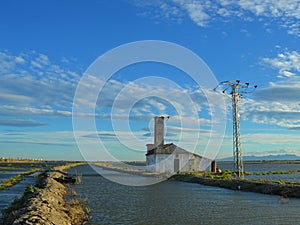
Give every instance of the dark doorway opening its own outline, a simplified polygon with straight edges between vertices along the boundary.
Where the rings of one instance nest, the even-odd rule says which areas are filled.
[[[180,169],[179,164],[179,159],[174,159],[174,171],[175,173],[179,172]]]

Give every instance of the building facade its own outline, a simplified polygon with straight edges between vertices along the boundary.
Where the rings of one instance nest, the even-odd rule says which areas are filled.
[[[164,144],[164,117],[154,117],[154,144],[147,144],[146,163],[148,171],[161,173],[165,172],[169,173],[186,172],[211,171],[215,173],[215,161],[198,155],[190,152],[172,143]]]

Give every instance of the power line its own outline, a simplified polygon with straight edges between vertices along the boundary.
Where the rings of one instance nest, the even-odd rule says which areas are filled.
[[[233,127],[233,146],[234,166],[234,170],[238,178],[242,178],[244,177],[244,173],[242,157],[242,151],[240,139],[240,117],[238,105],[239,101],[243,94],[253,92],[257,87],[257,85],[251,86],[248,82],[244,83],[241,83],[240,80],[234,80],[232,81],[225,81],[220,83],[214,90],[216,91],[220,86],[224,87],[223,91],[222,91],[224,94],[228,92],[228,90],[232,100],[232,105]]]

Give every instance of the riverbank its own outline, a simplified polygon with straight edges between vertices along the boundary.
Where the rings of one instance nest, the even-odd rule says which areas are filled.
[[[99,167],[103,169],[108,170],[125,173],[135,175],[150,177],[162,178],[166,178],[170,176],[170,174],[164,173],[156,173],[148,172],[144,170],[140,169],[136,169],[135,170],[134,165],[128,165],[127,163],[127,167],[123,167],[119,166],[124,164],[109,162],[96,162],[98,163],[94,163],[91,165]]]
[[[279,180],[273,180],[261,179],[257,180],[245,179],[235,179],[232,173],[225,174],[226,170],[221,174],[218,175],[210,173],[199,173],[198,176],[193,174],[176,174],[172,176],[169,174],[150,173],[142,170],[138,170],[133,168],[129,165],[125,168],[121,163],[122,167],[117,163],[109,162],[102,162],[94,164],[104,169],[127,173],[136,175],[145,176],[151,176],[163,178],[176,180],[184,182],[198,183],[203,185],[210,186],[214,186],[233,190],[237,190],[247,192],[252,192],[273,195],[277,195],[287,197],[300,198],[300,182],[286,182]],[[292,171],[279,171],[281,173],[289,173]],[[275,174],[278,172],[275,171],[271,172],[270,171],[266,173]],[[264,174],[267,172],[256,173],[259,174]],[[299,172],[298,170],[293,172]]]
[[[76,166],[82,164],[82,162],[74,162],[70,163],[62,161],[54,161],[49,164],[49,162],[34,162],[18,161],[14,161],[12,162],[0,162],[0,191],[11,187],[17,184],[29,175],[34,174],[43,170],[48,169],[55,168],[59,170],[65,170],[69,168],[70,167]],[[3,179],[3,175],[7,174],[7,172],[11,172],[15,173],[15,175],[6,179]]]
[[[15,224],[27,224],[62,225],[81,224],[85,224],[88,219],[87,215],[89,210],[85,205],[85,200],[76,199],[76,193],[68,186],[64,185],[55,180],[63,175],[59,172],[50,172],[52,171],[41,173],[38,178],[35,186],[28,186],[22,198],[13,202],[11,206],[8,209],[4,210],[4,214],[0,224],[6,225]],[[76,164],[71,165],[76,167]],[[68,164],[65,168],[69,167]]]
[[[257,181],[242,179],[221,179],[201,177],[185,174],[176,174],[169,178],[170,180],[174,180],[193,183],[196,183],[209,186],[215,186],[235,190],[247,192],[254,192],[264,194],[279,195],[285,197],[289,197],[300,198],[300,185],[290,184],[281,184],[269,181]]]

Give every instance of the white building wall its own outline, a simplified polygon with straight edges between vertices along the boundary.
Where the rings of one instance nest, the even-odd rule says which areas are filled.
[[[197,162],[197,166],[196,170],[199,171],[205,171],[210,172],[211,170],[211,164],[213,160],[208,159],[204,158],[202,158]]]
[[[173,173],[174,169],[174,155],[172,154],[156,154],[156,172],[166,172]]]
[[[153,154],[151,155],[147,155],[146,158],[147,171],[152,172],[157,172],[155,171],[156,169],[155,165],[156,159],[154,154]]]

